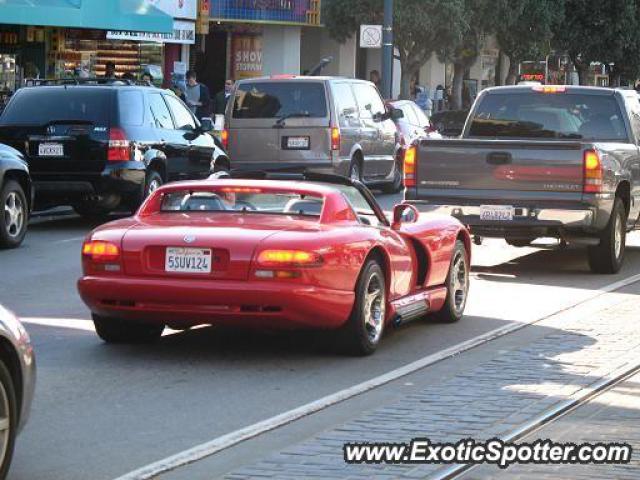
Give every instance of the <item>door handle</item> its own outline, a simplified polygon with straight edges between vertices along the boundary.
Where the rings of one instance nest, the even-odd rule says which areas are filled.
[[[488,164],[495,165],[504,165],[512,163],[512,155],[507,152],[492,152],[487,154],[486,161]]]

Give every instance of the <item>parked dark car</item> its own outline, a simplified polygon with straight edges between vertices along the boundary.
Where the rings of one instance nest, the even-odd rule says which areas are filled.
[[[13,148],[0,143],[0,248],[15,248],[21,244],[26,234],[28,221],[32,203],[32,184],[27,164],[22,154]]]
[[[36,376],[36,365],[35,356],[29,335],[17,317],[0,305],[0,479],[6,478],[11,462],[17,436],[28,421],[35,388]]]
[[[207,132],[212,129],[208,119],[203,126],[180,99],[171,92],[147,86],[132,85],[129,81],[104,83],[92,79],[71,84],[67,81],[48,82],[18,90],[0,117],[0,140],[23,152],[29,165],[36,193],[35,202],[38,209],[61,205],[72,205],[78,213],[85,215],[102,215],[117,209],[135,210],[150,191],[170,180],[206,178],[213,169],[230,168],[229,159]]]
[[[430,119],[433,126],[439,133],[446,137],[457,137],[461,135],[469,112],[468,110],[450,110],[448,111],[441,111],[432,115]]]
[[[461,220],[475,235],[503,238],[512,245],[524,246],[541,237],[555,237],[569,244],[586,245],[591,271],[598,273],[617,273],[623,264],[627,232],[640,227],[640,105],[636,91],[594,87],[562,86],[533,86],[493,87],[483,91],[476,100],[460,139],[423,140],[412,156],[410,178],[405,178],[407,200],[423,210],[452,214]]]

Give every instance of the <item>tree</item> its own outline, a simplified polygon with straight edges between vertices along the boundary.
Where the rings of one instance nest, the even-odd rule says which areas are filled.
[[[464,0],[394,0],[394,43],[398,51],[402,70],[401,81],[401,98],[408,98],[410,82],[434,52],[444,50],[448,45],[460,43],[465,29]],[[382,23],[383,9],[383,0],[331,0],[323,5],[325,22],[332,37],[339,41],[344,41],[356,33],[361,24],[374,23]]]
[[[516,84],[518,65],[525,60],[538,60],[545,57],[551,50],[550,46],[553,35],[558,29],[558,25],[562,22],[564,15],[563,0],[494,0],[493,5],[495,34],[501,49],[508,57],[510,61],[506,84]]]
[[[491,33],[494,27],[494,21],[493,0],[465,0],[463,12],[464,17],[461,24],[463,31],[459,42],[446,45],[437,55],[442,62],[453,62],[454,72],[452,83],[452,103],[453,109],[462,109],[463,80],[466,72],[476,61],[479,55],[483,36]]]

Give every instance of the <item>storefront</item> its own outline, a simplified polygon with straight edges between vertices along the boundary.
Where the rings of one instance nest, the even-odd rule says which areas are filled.
[[[210,33],[196,46],[193,63],[200,77],[214,93],[221,90],[226,78],[238,79],[277,74],[301,74],[301,28],[305,26],[320,26],[320,16],[321,2],[317,0],[264,0],[259,2],[243,0],[210,0]]]
[[[174,28],[174,19],[155,5],[161,0],[123,0],[116,2],[100,0],[50,0],[40,2],[36,0],[3,0],[0,12],[0,93],[13,91],[23,85],[27,79],[34,78],[79,76],[86,77],[103,75],[106,62],[111,61],[116,63],[118,75],[139,71],[141,65],[162,65],[164,56],[162,42],[127,38],[117,39],[109,38],[108,31],[135,31],[151,32],[155,35],[170,35]],[[184,0],[174,0],[181,4]]]

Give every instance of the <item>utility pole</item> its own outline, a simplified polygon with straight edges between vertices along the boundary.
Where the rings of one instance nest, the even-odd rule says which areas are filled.
[[[387,99],[392,99],[392,78],[394,49],[393,46],[393,0],[384,0],[384,17],[383,34],[382,67],[382,94]]]

